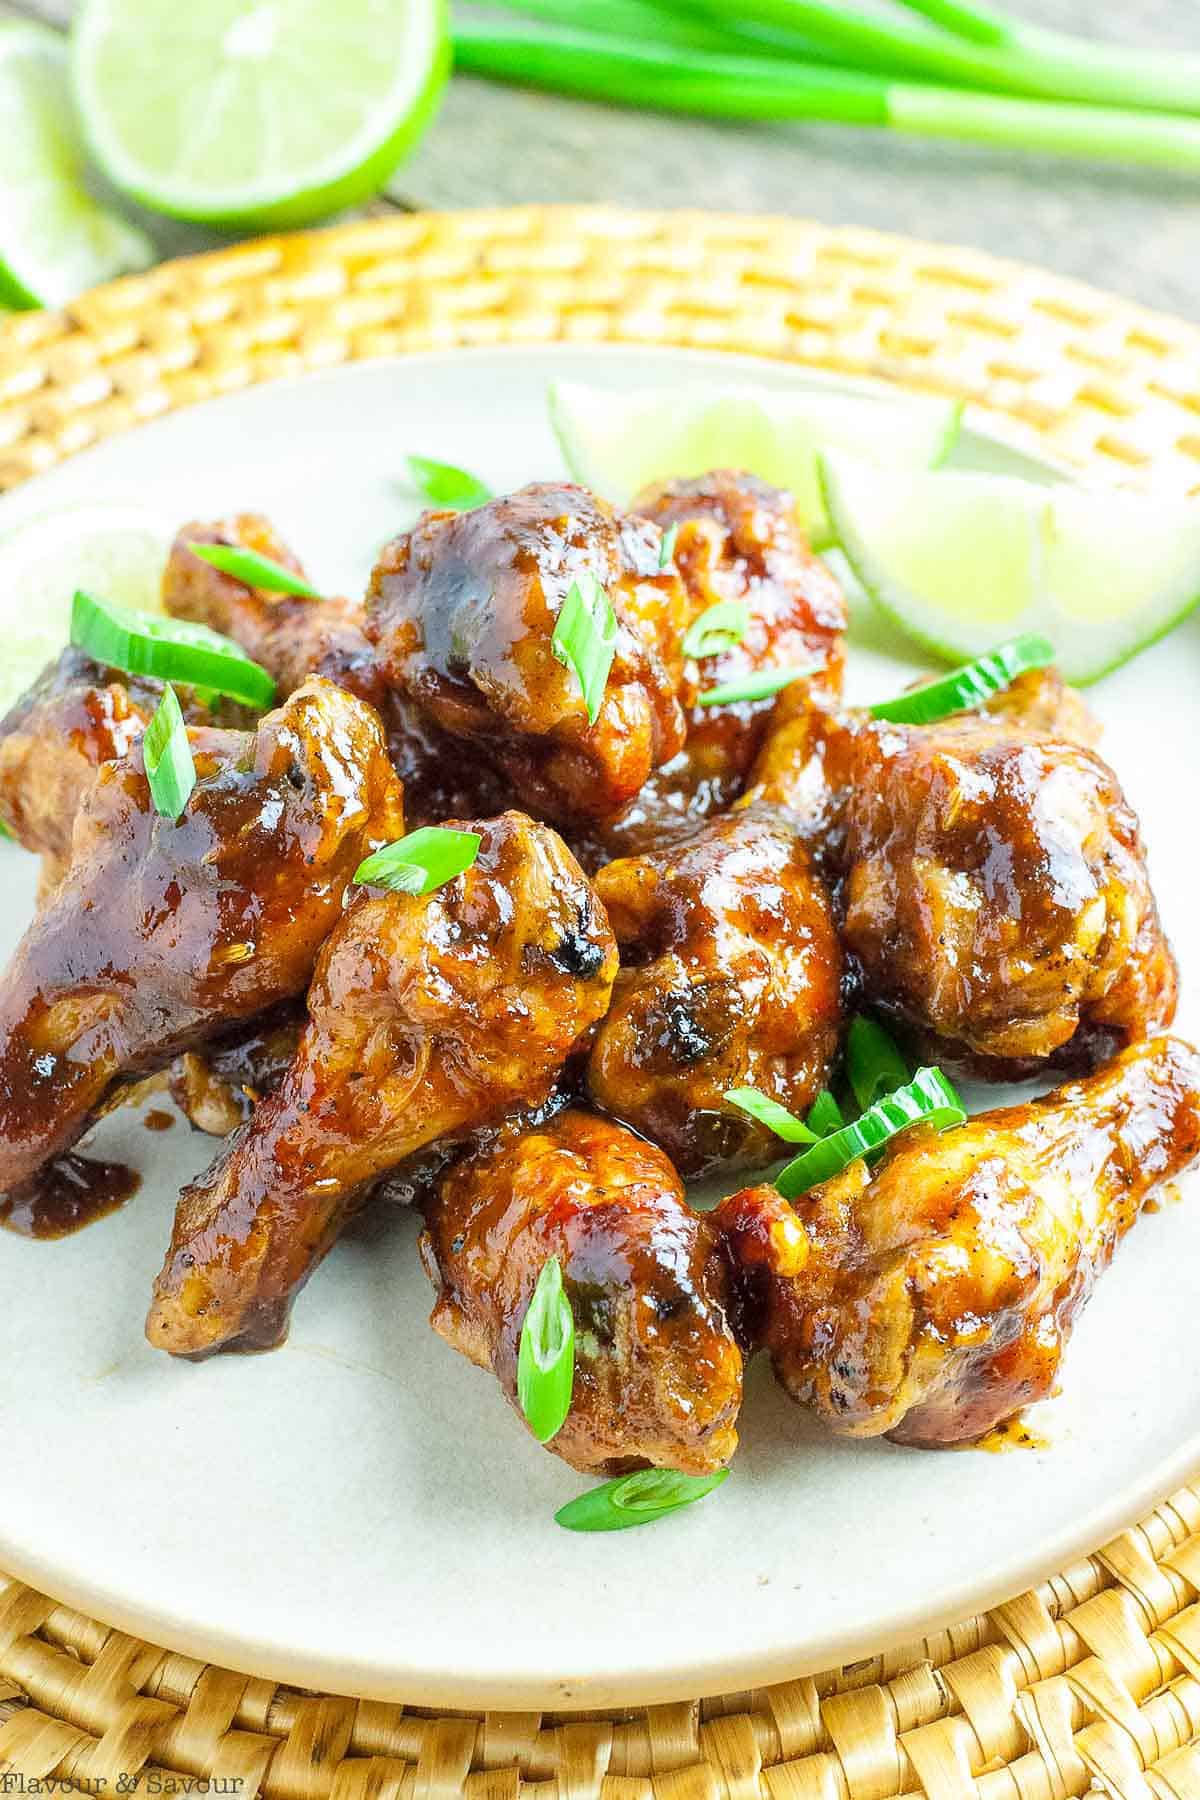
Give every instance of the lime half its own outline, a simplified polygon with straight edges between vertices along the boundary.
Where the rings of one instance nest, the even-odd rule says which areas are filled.
[[[75,93],[88,145],[114,185],[160,212],[224,226],[294,226],[365,200],[377,192],[431,119],[448,71],[450,55],[443,0],[184,0],[84,0],[74,20],[72,66]]]
[[[1092,682],[1165,634],[1200,602],[1200,500],[1162,498],[1125,492],[1039,485],[1012,477],[950,472],[898,471],[835,454],[823,458],[824,489],[836,537],[862,585],[882,611],[922,646],[951,662],[976,657],[1003,638],[1034,631],[1052,641],[1061,673],[1076,683]]]
[[[728,387],[700,393],[683,389],[644,389],[623,393],[570,382],[556,382],[548,390],[549,413],[571,475],[610,499],[625,503],[648,483],[673,477],[691,477],[718,467],[741,468],[791,490],[815,545],[828,541],[829,531],[817,470],[817,454],[822,448],[850,449],[888,463],[922,468],[943,460],[957,436],[961,409],[959,404],[920,396],[875,399],[820,393],[766,395],[759,389]]]
[[[0,139],[3,173],[0,183],[0,305],[22,307],[65,304],[84,289],[153,262],[154,249],[146,235],[96,202],[84,185],[83,155],[70,101],[65,43],[54,33],[35,25],[0,25]]]
[[[95,502],[64,508],[0,532],[0,636],[5,650],[0,662],[0,717],[9,709],[68,641],[74,589],[83,588],[130,607],[161,610],[161,582],[172,533],[158,518],[131,504]]]

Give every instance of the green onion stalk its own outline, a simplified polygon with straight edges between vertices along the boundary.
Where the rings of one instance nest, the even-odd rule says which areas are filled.
[[[1026,24],[996,10],[958,0],[902,0],[934,24],[948,29],[934,32],[905,20],[888,20],[830,0],[737,0],[735,15],[740,25],[767,28],[813,43],[860,69],[899,70],[940,82],[1058,100],[1123,108],[1200,112],[1200,56],[1103,45]],[[728,0],[669,0],[670,10],[686,17],[722,21],[734,11]]]
[[[877,703],[868,709],[875,720],[926,725],[979,706],[1008,687],[1023,673],[1051,666],[1055,659],[1054,645],[1039,634],[1028,633],[1003,642],[980,657],[904,693],[894,699]]]
[[[463,24],[454,33],[458,69],[490,78],[633,106],[736,120],[781,121],[811,120],[885,128],[912,135],[957,138],[998,146],[1131,162],[1181,172],[1200,172],[1200,121],[1107,107],[1060,104],[898,80],[872,72],[782,62],[760,57],[718,55],[648,44],[629,46],[593,34],[564,30],[535,36],[507,26]]]
[[[727,54],[750,54],[791,59],[799,55],[817,62],[838,62],[843,59],[816,40],[744,24],[739,15],[694,16],[672,9],[672,0],[494,0],[499,6],[524,18],[600,36],[617,44],[645,44]]]

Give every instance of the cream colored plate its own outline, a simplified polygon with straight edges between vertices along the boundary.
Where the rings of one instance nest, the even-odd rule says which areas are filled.
[[[1170,1204],[1136,1230],[1082,1322],[1064,1369],[1064,1394],[1034,1419],[1051,1444],[1045,1452],[939,1454],[830,1440],[779,1394],[764,1366],[752,1372],[733,1478],[707,1503],[650,1528],[614,1535],[567,1535],[551,1516],[581,1480],[526,1436],[493,1385],[431,1334],[413,1217],[380,1212],[339,1247],[299,1300],[288,1347],[269,1356],[179,1365],[147,1348],[140,1329],[178,1187],[213,1151],[183,1124],[156,1136],[127,1113],[97,1131],[96,1144],[144,1171],[144,1188],[124,1210],[64,1243],[34,1243],[0,1232],[0,1566],[117,1625],[192,1654],[299,1684],[415,1703],[529,1707],[646,1702],[756,1685],[879,1651],[999,1601],[1095,1547],[1200,1466],[1200,1337],[1195,1328],[1200,1212]],[[326,587],[358,588],[379,544],[412,515],[394,480],[409,449],[463,463],[502,486],[561,471],[541,402],[550,375],[621,383],[713,380],[715,360],[685,354],[537,349],[462,354],[348,369],[211,403],[110,442],[0,502],[0,525],[60,502],[127,494],[177,520],[247,506],[270,512]],[[1110,754],[1143,817],[1158,891],[1186,973],[1183,1024],[1197,1029],[1200,864],[1194,820],[1200,630],[1192,623],[1094,692]],[[867,621],[850,656],[852,697],[878,697],[910,677],[914,664]],[[31,914],[35,869],[19,850],[0,847],[0,944],[13,942]],[[739,360],[735,369],[790,386],[800,375]],[[1013,468],[1015,458],[969,439],[973,459]]]

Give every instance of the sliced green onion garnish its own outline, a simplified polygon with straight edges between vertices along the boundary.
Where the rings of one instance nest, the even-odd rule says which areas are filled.
[[[178,820],[198,779],[183,714],[173,687],[168,682],[161,700],[143,735],[142,748],[144,766],[156,812],[169,819]]]
[[[795,1198],[843,1171],[851,1162],[872,1152],[915,1123],[928,1123],[940,1130],[965,1122],[967,1116],[958,1095],[938,1068],[921,1068],[909,1083],[872,1105],[857,1119],[800,1154],[781,1171],[774,1184],[785,1199]]]
[[[490,488],[470,472],[451,464],[411,454],[407,458],[410,481],[414,489],[436,506],[459,511],[471,510],[488,502],[494,497]]]
[[[819,1141],[819,1134],[797,1118],[779,1103],[759,1090],[751,1088],[727,1090],[722,1097],[788,1142],[811,1144]]]
[[[1047,639],[1035,634],[1025,634],[1000,644],[986,654],[910,692],[870,707],[872,718],[895,723],[927,724],[978,706],[1007,687],[1023,672],[1049,665],[1054,661],[1055,651]]]
[[[301,576],[277,561],[244,547],[190,541],[186,546],[190,552],[211,566],[250,587],[272,592],[318,600],[322,597]]]
[[[0,819],[0,839],[5,839],[16,842],[15,835],[4,821]]]
[[[852,1020],[846,1039],[846,1073],[860,1109],[866,1110],[878,1100],[907,1083],[911,1072],[907,1062],[888,1033],[871,1017],[859,1014]]]
[[[353,879],[357,883],[420,896],[430,893],[469,869],[475,862],[482,839],[479,834],[445,827],[424,827],[376,851],[360,864]]]
[[[542,1268],[521,1331],[518,1356],[517,1389],[521,1409],[535,1437],[543,1444],[555,1436],[565,1422],[571,1405],[575,1367],[575,1328],[571,1304],[563,1288],[561,1267],[557,1256],[551,1256]]]
[[[683,654],[688,658],[701,659],[737,645],[743,640],[750,625],[750,612],[745,603],[738,601],[726,601],[713,604],[701,613],[689,628],[682,641]]]
[[[708,706],[758,700],[772,696],[812,671],[811,666],[764,671],[704,692],[698,696],[698,705]]]
[[[252,660],[231,640],[205,626],[122,607],[79,590],[74,595],[70,640],[99,662],[131,674],[151,676],[209,690],[253,706],[268,706],[275,697],[276,684],[268,672]]]
[[[691,1476],[667,1469],[646,1469],[605,1483],[578,1496],[555,1513],[556,1522],[568,1530],[588,1532],[622,1530],[650,1523],[704,1498],[727,1479],[730,1470],[721,1469],[708,1476]]]
[[[819,1094],[810,1111],[806,1122],[809,1129],[819,1138],[823,1138],[842,1128],[845,1122],[842,1110],[833,1094],[828,1088]]]
[[[678,523],[673,521],[662,535],[659,556],[659,568],[664,569],[669,565],[673,557],[678,534]]]
[[[588,574],[573,583],[561,607],[552,637],[552,648],[559,661],[573,670],[579,680],[590,722],[594,724],[598,717],[615,652],[618,623],[606,591],[594,575]]]

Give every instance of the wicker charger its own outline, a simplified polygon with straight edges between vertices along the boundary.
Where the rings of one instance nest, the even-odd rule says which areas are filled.
[[[608,341],[750,352],[939,390],[968,399],[1003,424],[1005,437],[1068,462],[1085,478],[1200,493],[1200,329],[1027,267],[881,234],[772,218],[624,213],[602,209],[526,209],[392,218],[253,243],[163,267],[86,295],[66,312],[19,314],[0,322],[0,487],[11,486],[102,438],[197,400],[347,360],[469,345]],[[601,1717],[595,1714],[432,1714],[395,1705],[308,1694],[213,1667],[122,1634],[0,1576],[0,1794],[48,1792],[47,1782],[93,1794],[213,1791],[252,1800],[614,1800],[1064,1800],[1094,1785],[1124,1800],[1200,1800],[1200,1481],[1105,1547],[1027,1594],[936,1636],[845,1668],[761,1690]]]

